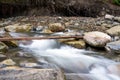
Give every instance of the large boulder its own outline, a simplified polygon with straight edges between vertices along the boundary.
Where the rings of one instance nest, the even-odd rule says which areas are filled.
[[[32,30],[32,26],[29,24],[23,24],[25,25],[21,24],[23,25],[17,24],[13,24],[15,25],[10,25],[5,27],[5,30],[9,32],[30,32]]]
[[[48,26],[49,30],[51,30],[53,32],[58,32],[65,31],[65,26],[60,23],[50,23]]]
[[[6,67],[8,68],[4,68],[0,70],[0,80],[64,80],[64,77],[61,71],[59,71],[51,69],[39,69],[29,68],[25,68],[11,67]]]
[[[120,24],[119,26],[115,26],[107,30],[105,31],[112,36],[119,36],[120,34]]]
[[[105,33],[97,31],[95,31],[91,32],[85,33],[84,37],[83,37],[86,42],[87,43],[92,46],[97,47],[104,47],[106,44],[107,43],[111,41],[111,37]]]
[[[119,41],[115,41],[113,42],[107,43],[106,48],[107,51],[111,53],[115,53],[120,54],[120,39]]]

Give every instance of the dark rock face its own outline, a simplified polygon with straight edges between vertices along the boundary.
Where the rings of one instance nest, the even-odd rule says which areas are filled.
[[[114,15],[119,15],[120,13],[120,7],[118,6],[116,6],[110,3],[107,3],[103,0],[25,0],[21,2],[21,1],[16,0],[12,0],[12,2],[6,0],[6,2],[4,1],[0,1],[0,13],[1,17],[11,16],[20,14],[20,15],[24,13],[25,16],[25,14],[29,15],[56,15],[73,16],[82,16],[95,17],[105,15],[103,14],[108,13]],[[25,13],[24,12],[25,10]]]

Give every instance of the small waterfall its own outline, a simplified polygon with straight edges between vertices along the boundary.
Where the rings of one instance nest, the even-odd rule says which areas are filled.
[[[32,51],[32,55],[39,61],[41,62],[42,61],[46,63],[58,65],[57,66],[64,70],[65,73],[74,73],[81,74],[83,75],[81,79],[84,80],[120,80],[120,64],[111,60],[101,57],[95,57],[87,55],[85,54],[87,53],[91,53],[89,54],[95,53],[89,51],[78,49],[65,45],[61,45],[55,40],[33,40],[32,43],[33,44],[27,45],[20,44],[20,47],[24,48],[24,49]],[[84,75],[88,77],[83,77]],[[79,77],[82,75],[78,75]],[[86,78],[89,77],[88,79]]]

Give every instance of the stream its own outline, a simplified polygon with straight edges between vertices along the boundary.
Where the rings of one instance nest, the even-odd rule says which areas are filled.
[[[56,40],[31,40],[33,41],[29,44],[26,44],[20,43],[19,46],[22,50],[29,52],[33,57],[37,59],[38,62],[45,64],[50,64],[55,65],[54,68],[57,66],[58,67],[62,70],[63,70],[66,75],[72,74],[73,75],[77,75],[79,77],[83,77],[80,79],[73,79],[76,80],[120,80],[120,63],[111,60],[98,55],[94,56],[95,52],[96,53],[98,52],[87,51],[83,49],[79,49],[75,48],[72,47],[67,45],[61,44]],[[94,54],[93,55],[93,56],[90,55]],[[72,80],[70,79],[69,79],[67,80]]]

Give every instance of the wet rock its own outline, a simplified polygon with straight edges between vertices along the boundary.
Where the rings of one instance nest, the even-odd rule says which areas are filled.
[[[68,45],[72,46],[76,48],[80,48],[79,49],[85,48],[86,45],[84,40],[77,40],[79,41],[75,40],[69,40],[64,42],[62,42]]]
[[[120,64],[119,63],[115,63],[117,64],[110,65],[106,68],[110,71],[108,72],[116,75],[119,76],[120,76]]]
[[[7,49],[8,51],[8,46],[2,42],[0,42],[0,52],[6,52]]]
[[[106,44],[107,43],[111,41],[111,37],[105,33],[97,31],[95,31],[91,32],[85,33],[84,37],[83,37],[86,43],[87,43],[92,46],[97,47],[104,47]]]
[[[111,20],[115,17],[112,15],[106,14],[105,17],[105,19]]]
[[[13,24],[15,25],[10,25],[5,27],[5,30],[9,32],[30,32],[32,30],[32,26],[29,24],[23,24],[25,25],[21,24],[23,25],[17,24]]]
[[[120,54],[120,39],[119,41],[115,41],[113,42],[107,43],[106,47],[105,47],[108,52],[112,53],[116,53]]]
[[[20,63],[20,66],[26,68],[40,68],[41,66],[36,63],[27,63],[23,62],[25,63]]]
[[[9,47],[18,47],[18,45],[17,41],[1,41],[4,43]],[[0,37],[5,38],[12,38],[12,37],[9,33],[5,32],[7,33],[2,33],[4,34],[0,35]]]
[[[31,58],[32,58],[32,55],[29,54],[24,52],[18,51],[20,52],[17,52],[15,56],[18,57]]]
[[[6,67],[8,68],[4,68],[0,70],[0,80],[64,80],[64,77],[61,71],[57,71],[52,69],[41,69],[27,68],[12,67]]]
[[[12,59],[8,59],[3,61],[0,63],[1,64],[8,66],[14,66],[16,64]]]
[[[60,23],[50,23],[48,26],[49,30],[51,30],[53,32],[58,32],[65,31],[65,26],[64,26]]]
[[[119,36],[120,34],[120,24],[119,26],[115,26],[107,30],[105,31],[112,36]]]
[[[66,76],[66,80],[99,80],[97,79],[92,75],[90,74],[82,74],[72,73],[68,73],[70,74],[65,74]]]
[[[8,57],[6,55],[0,54],[0,61],[2,61],[6,59]]]

